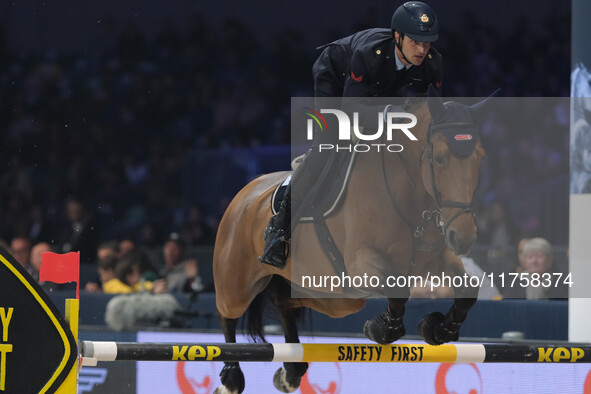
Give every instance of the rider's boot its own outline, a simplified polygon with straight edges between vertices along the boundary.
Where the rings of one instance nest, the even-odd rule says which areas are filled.
[[[272,216],[264,232],[265,242],[264,253],[258,258],[261,262],[269,264],[273,266],[281,268],[285,267],[287,259],[287,243],[290,238],[291,216],[291,195],[292,183],[290,182],[285,191],[284,198],[276,215]]]
[[[287,262],[288,250],[288,244],[291,234],[291,205],[293,190],[298,190],[298,194],[295,198],[296,208],[302,202],[301,191],[306,191],[310,189],[314,182],[315,178],[312,171],[306,166],[310,164],[309,155],[307,155],[292,174],[292,178],[285,191],[284,198],[276,215],[272,217],[264,233],[265,241],[264,253],[258,258],[262,262],[280,268],[284,268]]]

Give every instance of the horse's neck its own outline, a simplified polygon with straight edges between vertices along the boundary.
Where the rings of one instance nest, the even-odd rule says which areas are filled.
[[[427,153],[424,149],[427,143],[427,132],[431,118],[426,103],[423,103],[410,110],[416,115],[418,123],[416,127],[412,130],[418,141],[409,141],[403,133],[396,133],[395,142],[405,147],[402,152],[395,154],[386,156],[387,163],[391,169],[388,181],[404,190],[403,196],[399,196],[407,201],[407,205],[412,206],[419,214],[425,209],[431,209],[434,202],[432,197],[427,192],[423,183],[420,163],[422,154],[424,155],[423,160],[428,160]]]
[[[357,189],[362,196],[364,202],[376,206],[391,206],[395,204],[404,214],[413,223],[420,218],[424,209],[433,210],[435,205],[432,199],[424,188],[419,162],[422,148],[426,143],[426,136],[430,118],[426,105],[420,105],[411,110],[417,117],[417,126],[412,129],[412,133],[417,137],[419,141],[410,141],[403,132],[395,132],[389,144],[398,144],[403,146],[402,152],[394,153],[384,149],[358,154],[358,161],[352,177],[349,192],[356,193]],[[388,196],[381,193],[367,193],[373,190],[384,190]]]

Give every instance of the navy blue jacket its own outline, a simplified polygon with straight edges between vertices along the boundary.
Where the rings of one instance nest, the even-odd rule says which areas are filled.
[[[430,48],[421,66],[413,66],[408,69],[396,70],[395,49],[395,42],[391,29],[375,28],[362,31],[335,41],[320,48],[324,50],[315,63],[313,69],[316,97],[397,97],[425,95],[429,84],[433,84],[441,95],[442,73],[442,57],[434,48]]]

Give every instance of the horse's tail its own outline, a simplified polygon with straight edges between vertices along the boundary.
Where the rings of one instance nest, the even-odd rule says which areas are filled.
[[[248,335],[252,338],[254,342],[260,341],[266,343],[266,340],[264,334],[263,315],[268,308],[269,304],[267,295],[268,287],[254,298],[247,310],[245,316]]]
[[[250,305],[245,315],[248,335],[256,342],[260,340],[265,343],[263,318],[266,316],[277,316],[277,313],[281,314],[290,309],[297,322],[303,322],[305,319],[305,314],[306,308],[289,308],[288,301],[291,295],[291,291],[289,282],[281,276],[273,275],[272,279],[265,289],[257,295]]]

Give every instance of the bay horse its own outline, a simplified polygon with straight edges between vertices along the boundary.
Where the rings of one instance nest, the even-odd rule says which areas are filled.
[[[479,136],[480,125],[486,112],[486,99],[470,106],[455,102],[445,102],[431,89],[428,98],[408,109],[418,119],[413,131],[419,142],[405,146],[403,151],[395,154],[367,153],[359,155],[351,176],[344,200],[338,211],[325,220],[341,253],[349,276],[359,275],[366,271],[421,275],[443,271],[452,275],[463,275],[465,271],[459,255],[467,253],[476,240],[476,227],[472,205],[473,196],[477,186],[480,163],[485,154]],[[263,338],[260,304],[261,293],[270,296],[277,309],[288,343],[299,342],[296,319],[304,307],[336,318],[359,312],[365,306],[366,299],[343,296],[338,298],[292,297],[289,284],[302,285],[301,277],[293,274],[301,262],[314,262],[316,275],[339,275],[327,259],[311,223],[299,223],[293,234],[287,267],[280,269],[260,262],[258,258],[262,253],[264,245],[263,233],[271,215],[270,200],[276,186],[286,179],[290,172],[277,172],[258,177],[240,191],[228,207],[220,223],[214,248],[213,269],[218,317],[227,343],[236,342],[237,320],[248,311],[255,320],[250,333]],[[460,327],[477,298],[478,288],[459,287],[455,289],[454,303],[446,315],[435,312],[423,318],[419,324],[419,333],[427,343],[436,345],[458,339]],[[387,310],[365,323],[364,332],[368,338],[381,344],[394,342],[405,334],[402,318],[410,292],[407,286],[389,294]],[[296,391],[307,368],[307,363],[290,362],[278,370],[274,377],[275,388],[283,392]],[[226,362],[220,374],[222,384],[214,393],[241,393],[246,383],[238,362]],[[393,137],[402,143],[405,137],[398,133]]]

